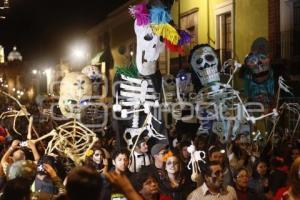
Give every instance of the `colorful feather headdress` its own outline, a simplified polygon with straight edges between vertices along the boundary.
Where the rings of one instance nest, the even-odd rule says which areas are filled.
[[[183,53],[183,44],[190,42],[191,38],[189,34],[185,31],[181,30],[177,30],[172,24],[173,22],[170,14],[167,8],[159,6],[151,6],[150,4],[142,3],[143,4],[138,4],[129,8],[131,14],[136,20],[137,26],[144,26],[149,25],[154,33],[155,34],[162,37],[165,44],[167,48],[174,52]]]

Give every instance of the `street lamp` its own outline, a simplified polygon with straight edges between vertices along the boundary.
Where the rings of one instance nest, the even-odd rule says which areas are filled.
[[[77,66],[81,66],[85,65],[88,60],[89,56],[89,50],[87,42],[83,41],[77,41],[70,47],[69,54],[70,63],[73,65]]]

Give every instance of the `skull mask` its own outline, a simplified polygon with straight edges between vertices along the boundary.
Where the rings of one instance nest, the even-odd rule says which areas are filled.
[[[139,26],[138,26],[136,21],[134,27],[137,38],[137,49],[136,62],[139,73],[144,76],[151,75],[155,73],[156,71],[156,62],[158,58],[160,53],[162,52],[164,48],[164,44],[160,37],[154,34],[150,26],[151,25]]]
[[[190,64],[191,64],[194,71],[197,75],[201,82],[201,84],[205,86],[210,83],[220,81],[220,79],[218,69],[218,62],[219,62],[216,54],[215,53],[213,48],[208,45],[196,45],[191,52],[190,59]]]
[[[193,92],[193,86],[191,80],[191,73],[186,72],[182,70],[177,74],[176,81],[176,83],[180,97],[180,99],[184,101],[188,101],[189,99],[188,95]]]
[[[165,97],[167,102],[174,102],[175,98],[176,88],[176,84],[175,77],[173,75],[169,74],[168,75],[164,75],[162,81],[163,81],[163,85],[165,93]]]
[[[92,93],[92,85],[90,79],[85,75],[81,73],[77,72],[73,72],[66,75],[61,82],[60,89],[60,93],[59,106],[62,113],[65,117],[69,118],[73,118],[80,119],[80,115],[81,111],[82,110],[84,105],[86,105],[91,97]]]
[[[265,81],[269,76],[269,72],[270,66],[269,68],[270,61],[269,57],[266,54],[262,53],[251,53],[246,57],[245,62],[248,68],[250,69],[253,76],[254,81],[255,81],[259,83]]]
[[[102,77],[98,67],[92,65],[88,65],[82,69],[82,73],[89,77],[92,82],[92,87],[93,95],[97,95],[98,94],[100,90],[100,86],[102,83]]]

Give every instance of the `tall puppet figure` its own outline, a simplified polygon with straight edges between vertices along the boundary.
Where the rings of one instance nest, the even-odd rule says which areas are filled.
[[[245,87],[246,96],[248,97],[249,101],[259,102],[264,104],[265,108],[269,108],[274,102],[274,84],[273,71],[270,65],[270,60],[268,50],[268,43],[266,39],[262,38],[257,38],[252,44],[250,53],[245,58],[246,73],[244,73]]]
[[[218,67],[219,62],[216,54],[213,48],[206,44],[202,44],[200,45],[196,45],[192,50],[190,54],[189,61],[203,88],[197,93],[197,107],[196,105],[197,116],[200,120],[201,124],[199,128],[198,132],[207,134],[214,133],[218,135],[220,141],[223,141],[228,138],[229,129],[231,132],[230,121],[234,121],[233,134],[235,134],[241,123],[247,120],[254,123],[258,120],[277,113],[275,109],[272,113],[256,117],[250,116],[244,104],[239,95],[239,92],[233,89],[229,83],[224,84],[220,82]],[[241,64],[235,63],[235,72],[240,66]]]
[[[161,140],[166,140],[164,130],[164,126],[159,116],[159,112],[156,112],[160,106],[160,96],[162,85],[162,78],[160,72],[157,68],[157,62],[159,55],[166,47],[173,51],[180,52],[184,51],[182,45],[190,39],[189,35],[185,32],[176,30],[173,24],[169,11],[172,1],[151,1],[147,4],[139,4],[130,8],[130,12],[135,19],[134,28],[137,40],[136,57],[136,66],[118,68],[116,73],[115,82],[115,103],[113,107],[114,118],[119,117],[119,119],[114,121],[114,126],[118,137],[119,145],[125,145],[125,140],[130,150],[134,145],[132,138],[139,135],[143,132],[147,132],[148,136]]]

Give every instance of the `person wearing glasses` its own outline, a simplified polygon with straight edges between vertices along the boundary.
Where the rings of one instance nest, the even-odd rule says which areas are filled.
[[[217,199],[228,200],[238,200],[236,193],[234,188],[228,185],[229,186],[224,186],[223,182],[224,180],[223,170],[221,164],[217,161],[209,161],[202,166],[201,167],[202,174],[204,181],[204,183],[193,191],[188,195],[187,200],[213,200]]]
[[[234,175],[235,189],[237,194],[238,200],[262,200],[266,199],[264,195],[260,195],[254,190],[248,186],[249,184],[249,178],[250,176],[248,171],[247,168],[241,167],[243,168],[238,169]]]

